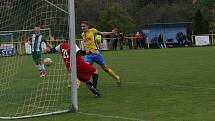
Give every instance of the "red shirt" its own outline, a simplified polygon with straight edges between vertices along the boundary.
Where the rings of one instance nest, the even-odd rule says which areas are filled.
[[[64,62],[64,63],[66,66],[69,72],[70,70],[70,44],[69,46],[68,42],[62,42],[64,43],[60,44],[60,49],[59,47],[60,51],[60,52],[63,58]],[[76,60],[77,66],[81,65],[81,64],[85,63],[81,56],[77,55],[76,56]]]

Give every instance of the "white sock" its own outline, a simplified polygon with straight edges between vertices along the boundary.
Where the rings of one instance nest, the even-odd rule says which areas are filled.
[[[37,65],[38,70],[41,71],[42,71],[41,68],[41,66],[39,65]]]
[[[44,64],[40,64],[40,67],[41,71],[45,72],[45,69]]]

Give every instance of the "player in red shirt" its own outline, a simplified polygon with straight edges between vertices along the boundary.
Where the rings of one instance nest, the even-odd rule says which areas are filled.
[[[86,85],[90,91],[94,93],[96,96],[100,96],[100,94],[98,90],[97,89],[98,71],[95,67],[87,63],[83,60],[81,56],[87,54],[86,51],[80,50],[76,44],[76,54],[77,78],[81,81],[86,83]],[[64,60],[64,63],[69,73],[71,71],[70,62],[70,50],[69,39],[68,34],[66,34],[65,41],[63,42],[55,48],[56,50],[60,52]]]

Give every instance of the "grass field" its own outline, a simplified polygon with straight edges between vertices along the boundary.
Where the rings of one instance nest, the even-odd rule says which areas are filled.
[[[215,47],[197,47],[195,48],[184,48],[162,49],[129,50],[119,51],[109,51],[103,53],[108,64],[111,68],[121,75],[123,83],[122,87],[117,87],[113,79],[98,67],[100,71],[99,80],[99,88],[102,94],[102,98],[95,98],[86,88],[83,83],[78,91],[79,113],[67,113],[58,115],[41,117],[16,120],[15,121],[73,121],[131,121],[135,120],[152,121],[211,121],[215,120],[215,68]],[[33,72],[26,75],[30,77],[39,80],[38,75],[35,76],[36,70],[31,61],[30,62],[30,57],[24,57],[24,61],[29,61],[29,65],[23,69]],[[26,77],[25,73],[19,77]],[[4,111],[4,108],[0,108],[1,112]],[[29,67],[31,64],[32,68]]]

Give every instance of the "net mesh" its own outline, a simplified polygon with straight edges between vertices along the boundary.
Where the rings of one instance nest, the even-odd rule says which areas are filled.
[[[48,57],[52,59],[53,62],[51,66],[45,66],[47,74],[45,78],[40,78],[37,68],[34,63],[31,55],[28,55],[27,50],[29,46],[28,41],[32,36],[33,31],[31,30],[36,26],[40,26],[42,29],[42,35],[45,36],[46,40],[50,45],[53,48],[62,40],[64,35],[68,30],[68,14],[64,11],[68,11],[67,4],[67,0],[1,0],[0,5],[0,53],[0,118],[6,118],[6,119],[27,117],[45,115],[69,111],[71,108],[70,98],[71,94],[70,90],[68,86],[70,76],[66,70],[60,55],[56,53],[48,53],[44,52],[42,55],[43,59]]]

